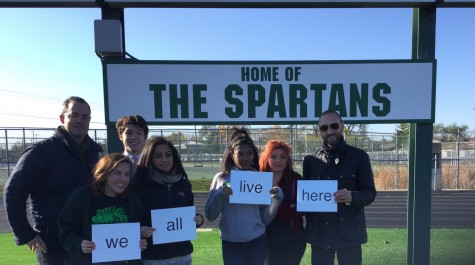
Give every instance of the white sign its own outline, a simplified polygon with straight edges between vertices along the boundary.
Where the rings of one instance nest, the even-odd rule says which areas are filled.
[[[339,112],[345,121],[352,123],[380,123],[390,121],[394,123],[413,122],[430,122],[434,120],[435,62],[418,60],[368,61],[343,61],[313,62],[306,61],[286,62],[208,62],[186,61],[171,62],[122,60],[106,63],[106,91],[105,95],[107,104],[106,121],[113,125],[121,116],[133,113],[141,114],[149,124],[236,124],[251,123],[268,124],[285,123],[314,124],[322,112],[330,108]]]
[[[271,196],[270,191],[272,188],[272,183],[273,179],[272,172],[241,171],[237,170],[231,170],[230,183],[232,190],[232,194],[229,201],[231,203],[249,204],[270,205],[271,203]]]
[[[337,212],[337,204],[334,200],[333,194],[337,191],[337,180],[299,180],[297,184],[297,212]]]
[[[195,206],[190,206],[188,207],[183,207],[153,210],[151,211],[152,225],[156,230],[153,234],[153,244],[159,244],[191,240],[196,239],[196,222],[194,221],[195,215]]]
[[[92,262],[102,262],[117,261],[141,259],[140,238],[140,223],[119,223],[117,224],[102,224],[92,225],[92,241],[95,243],[96,247],[92,254]]]

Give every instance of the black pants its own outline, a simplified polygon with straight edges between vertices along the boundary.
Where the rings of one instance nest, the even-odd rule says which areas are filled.
[[[47,247],[47,253],[43,253],[40,249],[36,250],[36,256],[38,265],[64,265],[66,253],[60,244],[59,239],[59,232],[51,232],[49,233],[41,233],[40,235]]]
[[[312,262],[312,265],[334,265],[335,255],[336,254],[338,261],[339,265],[362,265],[362,250],[361,245],[350,247],[334,249],[330,249],[325,247],[319,246],[312,244],[312,254],[311,258]]]
[[[268,243],[268,252],[266,258],[265,265],[299,265],[304,254],[306,249],[306,243],[304,238],[294,240],[276,243]]]

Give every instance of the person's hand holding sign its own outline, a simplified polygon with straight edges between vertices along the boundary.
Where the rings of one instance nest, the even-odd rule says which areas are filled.
[[[227,182],[223,184],[223,192],[225,196],[228,196],[233,194],[232,190],[230,186],[230,183]]]
[[[204,222],[204,218],[202,214],[198,213],[197,213],[194,218],[194,220],[196,223],[196,227],[198,228],[202,226]]]
[[[277,195],[279,188],[280,187],[273,187],[270,191],[271,197],[273,197]]]
[[[146,239],[140,239],[139,244],[141,251],[145,250],[147,247],[147,243]]]
[[[94,242],[92,241],[87,240],[83,240],[81,244],[81,249],[84,254],[87,254],[92,253],[93,250],[95,250],[96,246]]]
[[[142,238],[147,238],[151,237],[151,236],[156,229],[152,227],[142,226],[140,228],[140,233]]]
[[[346,189],[337,190],[333,195],[336,203],[345,203],[346,205],[350,205],[352,201],[352,193],[345,188]]]

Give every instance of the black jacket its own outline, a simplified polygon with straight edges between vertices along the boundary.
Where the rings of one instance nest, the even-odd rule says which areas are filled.
[[[67,253],[64,265],[74,264],[83,265],[87,265],[92,263],[92,254],[84,254],[81,249],[81,244],[83,240],[92,240],[91,203],[93,196],[91,192],[88,188],[84,187],[76,190],[70,195],[63,208],[59,216],[60,240],[61,244]],[[142,220],[145,213],[142,202],[137,194],[132,192],[126,196],[127,200],[129,212],[128,221],[130,223],[139,222]],[[139,261],[128,261],[128,264],[139,264]]]
[[[308,242],[333,249],[359,245],[367,242],[367,235],[364,211],[364,207],[370,204],[374,201],[376,194],[374,180],[369,157],[367,153],[360,149],[347,145],[343,139],[335,148],[329,151],[321,148],[311,155],[305,156],[303,164],[303,178],[306,180],[338,180],[338,189],[346,189],[352,192],[352,201],[350,206],[339,202],[336,213],[306,213],[306,237]]]
[[[88,137],[90,145],[81,158],[72,153],[67,140],[59,130],[63,130],[58,127],[55,132],[54,136],[34,144],[24,151],[6,183],[4,190],[4,200],[8,219],[13,231],[16,244],[21,245],[29,242],[39,233],[44,237],[52,233],[57,237],[58,232],[58,217],[64,203],[72,191],[89,183],[92,178],[92,169],[98,161],[102,148]],[[30,226],[26,213],[26,203],[28,196],[31,196],[32,214],[34,227]]]
[[[188,179],[183,178],[169,187],[166,185],[161,184],[147,177],[139,178],[134,179],[134,188],[141,198],[143,202],[146,212],[143,225],[151,227],[151,210],[173,208],[179,207],[194,206],[194,196],[193,196],[191,184]],[[152,237],[147,239],[148,244],[147,249],[142,252],[142,259],[151,260],[156,260],[167,259],[175,257],[187,255],[193,253],[193,246],[190,241],[186,241],[162,244],[153,245]]]

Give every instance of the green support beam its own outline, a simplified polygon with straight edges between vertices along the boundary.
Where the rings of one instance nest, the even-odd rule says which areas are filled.
[[[107,133],[107,148],[108,153],[123,153],[123,146],[121,142],[118,137],[118,133],[114,125],[106,123]],[[105,19],[110,19],[119,20],[122,25],[122,47],[125,52],[125,47],[124,12],[124,8],[117,8],[113,9],[105,5],[101,7],[102,15],[102,19],[107,20]],[[108,110],[108,102],[106,102],[106,98],[104,99],[105,114]],[[105,73],[105,67],[103,67],[103,80],[106,80]],[[104,90],[104,96],[107,91]],[[125,54],[121,57],[125,58]]]
[[[433,123],[418,123],[410,125],[410,143],[408,197],[408,220],[407,265],[430,265],[430,237],[431,215],[431,180]],[[436,18],[436,8],[434,4],[434,7],[414,9],[413,16],[413,48],[412,59],[435,59],[435,40]]]

